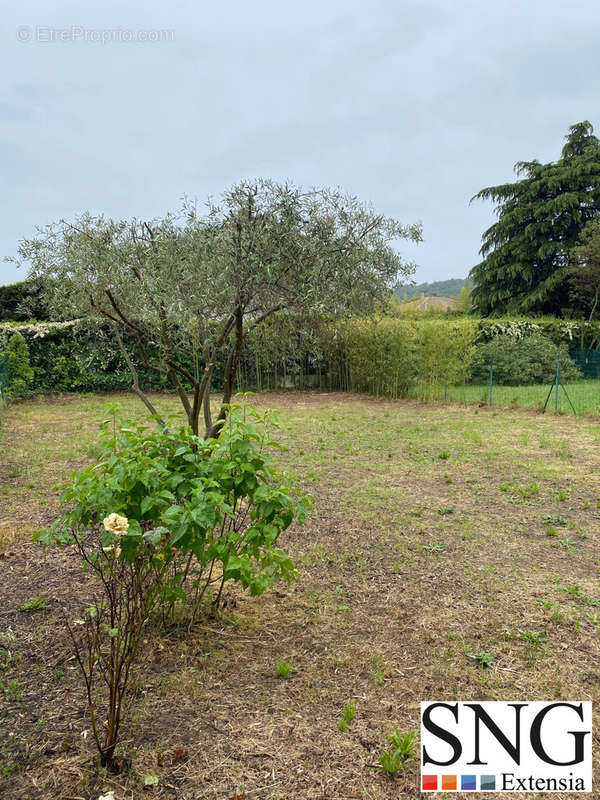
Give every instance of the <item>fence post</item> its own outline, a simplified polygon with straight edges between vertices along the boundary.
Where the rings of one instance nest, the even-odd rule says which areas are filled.
[[[489,406],[491,407],[493,404],[493,360],[490,364],[489,385]]]
[[[555,383],[556,387],[555,398],[555,412],[558,413],[559,403],[559,396],[560,374],[560,357],[561,356],[557,355],[556,370],[556,376]]]

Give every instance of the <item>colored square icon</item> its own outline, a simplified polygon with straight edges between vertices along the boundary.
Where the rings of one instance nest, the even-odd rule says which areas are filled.
[[[480,781],[480,790],[496,790],[496,780],[494,775],[482,775]]]
[[[476,775],[461,775],[461,789],[464,791],[476,791]]]
[[[442,785],[441,787],[443,791],[457,791],[457,775],[442,775],[442,780],[441,778]]]
[[[436,791],[438,787],[437,775],[422,775],[422,787],[423,791]]]

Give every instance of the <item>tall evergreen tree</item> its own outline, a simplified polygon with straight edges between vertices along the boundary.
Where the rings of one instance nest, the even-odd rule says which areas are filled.
[[[586,224],[581,234],[578,245],[572,250],[571,297],[576,308],[585,314],[590,322],[600,311],[600,216]]]
[[[543,164],[536,160],[515,164],[515,173],[522,178],[515,182],[483,189],[471,199],[492,199],[499,220],[483,234],[480,254],[484,259],[472,269],[470,274],[474,284],[473,301],[481,314],[534,311],[557,314],[570,306],[571,251],[576,244],[584,226],[600,213],[600,140],[594,135],[591,122],[585,121],[571,126],[559,161]]]

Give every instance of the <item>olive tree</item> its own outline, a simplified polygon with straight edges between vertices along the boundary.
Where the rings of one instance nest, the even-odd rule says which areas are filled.
[[[324,314],[336,317],[369,312],[389,295],[391,286],[414,269],[394,249],[398,239],[422,240],[420,224],[402,225],[336,190],[322,189],[306,191],[292,185],[260,180],[240,183],[202,208],[186,200],[180,212],[151,222],[137,220],[121,221],[85,214],[71,223],[63,221],[41,228],[35,238],[21,242],[19,257],[31,265],[31,275],[43,279],[49,288],[51,308],[63,315],[89,315],[109,322],[133,376],[133,388],[153,415],[156,409],[138,382],[136,360],[167,377],[180,399],[191,428],[197,434],[203,417],[205,438],[214,437],[226,416],[246,335],[277,312]],[[214,419],[211,412],[210,394],[216,360],[225,361],[221,405]],[[129,347],[134,341],[136,354]]]

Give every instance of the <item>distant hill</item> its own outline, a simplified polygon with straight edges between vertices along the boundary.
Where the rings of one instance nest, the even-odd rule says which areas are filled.
[[[443,281],[439,281],[414,285],[400,285],[395,288],[395,295],[401,299],[409,299],[416,296],[424,295],[428,297],[459,297],[462,286],[466,285],[470,286],[470,282],[467,277],[462,279],[450,279]]]

